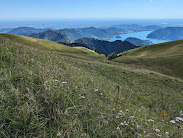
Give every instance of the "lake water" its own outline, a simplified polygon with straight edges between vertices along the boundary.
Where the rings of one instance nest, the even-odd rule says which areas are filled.
[[[168,42],[172,40],[168,40],[156,39],[147,38],[147,35],[151,33],[153,31],[144,31],[140,32],[134,32],[126,34],[119,35],[122,37],[120,38],[111,38],[110,42],[111,41],[112,42],[118,40],[122,40],[123,41],[129,37],[134,37],[144,40],[149,40],[154,43],[156,44],[161,43]]]

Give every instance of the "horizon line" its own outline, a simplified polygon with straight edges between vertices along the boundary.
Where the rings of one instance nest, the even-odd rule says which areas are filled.
[[[12,19],[6,18],[8,19],[0,19],[0,21],[11,21],[26,20],[162,20],[160,19],[164,20],[165,19],[170,20],[183,19],[183,18],[10,18]]]

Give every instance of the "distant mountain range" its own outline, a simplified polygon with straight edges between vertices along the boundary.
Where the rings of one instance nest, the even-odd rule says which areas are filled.
[[[137,48],[137,46],[128,42],[118,41],[112,42],[96,39],[97,38],[117,34],[118,32],[118,30],[114,28],[110,28],[105,30],[103,29],[98,29],[91,27],[92,28],[74,29],[66,29],[58,31],[55,31],[48,29],[43,32],[38,33],[34,33],[28,36],[35,38],[48,40],[60,43],[65,44],[72,47],[78,46],[83,47],[97,51],[100,53],[107,55],[113,56],[124,51],[132,49]],[[25,30],[30,30],[33,28],[21,28],[23,29],[23,32],[21,33],[17,31],[19,34],[26,34],[30,33],[30,31],[26,33],[24,31]],[[95,34],[95,40],[94,38],[88,38],[87,39],[85,36],[90,37],[92,37],[92,33],[94,37]],[[31,32],[38,31],[40,31],[41,30],[35,29],[34,28]],[[74,41],[70,41],[69,38],[72,38],[72,40],[78,38],[80,39],[78,39]],[[16,33],[16,31],[14,30],[10,32],[12,32]],[[85,37],[86,38],[79,38],[80,37]],[[19,30],[20,30],[20,28],[16,29]],[[67,36],[65,35],[66,33],[67,35]]]
[[[54,31],[49,29],[43,31],[43,32],[39,32],[42,31],[43,30],[33,28],[25,27],[21,28],[18,28],[11,31],[11,33],[16,33],[20,35],[27,35],[33,32],[38,32],[40,33],[34,33],[28,36],[35,38],[48,40],[64,44],[68,46],[74,47],[79,46],[79,47],[83,47],[94,50],[98,52],[106,55],[113,56],[124,51],[132,49],[137,48],[137,46],[128,42],[118,41],[112,42],[96,39],[99,38],[106,38],[110,36],[111,37],[115,35],[118,35],[119,31],[120,33],[125,32],[121,29],[112,28],[104,29],[98,29],[93,27],[80,29],[66,29]],[[80,38],[76,40],[75,41],[76,38]],[[88,37],[93,37],[91,38]]]
[[[97,39],[106,40],[124,33],[128,33],[126,31],[122,29],[118,29],[114,27],[109,28],[105,29],[102,29],[93,27],[89,27],[87,28],[76,29],[72,28],[70,29],[54,30],[55,31],[65,35],[70,41],[74,41],[80,38],[89,37],[89,38],[93,38]],[[40,33],[48,29],[38,29],[30,27],[18,27],[8,32],[9,34],[13,34],[29,36],[33,34],[34,33]]]
[[[130,37],[124,40],[127,41],[138,46],[143,46],[152,45],[155,43],[150,42],[152,41],[146,40],[142,40],[134,37]]]
[[[47,29],[38,29],[31,27],[20,27],[16,28],[12,30],[9,32],[7,33],[12,34],[21,35],[28,36],[34,33],[39,33],[44,31]]]
[[[165,28],[154,31],[147,36],[149,38],[161,39],[168,40],[179,40],[183,39],[183,27],[169,27]]]
[[[12,28],[2,28],[1,30],[0,28],[0,33],[6,33],[11,31],[12,30],[14,29]]]
[[[135,25],[123,25],[116,27],[112,27],[104,29],[92,27],[84,28],[75,28],[58,30],[42,29],[38,29],[30,27],[22,27],[16,28],[10,31],[9,33],[11,34],[15,34],[29,36],[35,38],[48,40],[60,43],[63,43],[69,46],[75,47],[76,46],[85,47],[99,52],[100,53],[110,56],[113,56],[122,52],[125,51],[136,48],[140,46],[148,45],[152,44],[152,42],[135,38],[129,38],[125,41],[116,41],[114,42],[104,41],[109,39],[112,37],[119,37],[120,34],[127,33],[126,29],[134,29],[135,31],[140,30],[154,30],[162,27],[157,26],[143,26],[137,25],[133,24]]]
[[[122,41],[118,40],[114,42],[111,42],[103,40],[99,40],[91,38],[82,38],[77,40],[76,39],[75,43],[86,44],[90,49],[99,51],[101,53],[109,56],[113,56],[122,52],[125,51],[136,48],[137,48],[139,47],[135,45],[126,41]]]
[[[152,31],[157,30],[163,28],[161,26],[153,25],[148,26],[144,26],[136,24],[123,24],[121,25],[114,25],[114,27],[126,30],[127,31]]]
[[[59,33],[64,34],[67,38],[68,36],[69,40],[73,41],[78,39],[81,38],[85,37],[85,35],[81,34],[78,29],[70,28],[72,29],[70,29],[57,30]]]
[[[108,40],[113,37],[119,37],[119,35],[126,33],[128,33],[128,31],[143,31],[156,30],[162,28],[161,26],[151,25],[153,26],[145,26],[134,24],[130,25],[115,25],[112,27],[103,29],[101,28],[90,27],[86,28],[74,28],[58,30],[53,30],[55,31],[59,33],[64,34],[70,41],[74,41],[81,38],[85,38],[85,37],[97,39],[104,40]],[[11,34],[23,35],[28,36],[32,35],[32,34],[44,32],[44,31],[48,29],[38,29],[31,27],[19,27],[14,29],[12,29],[14,30],[8,29],[12,31],[6,32],[9,30],[1,30],[4,32]],[[54,29],[50,29],[52,30]]]
[[[114,27],[109,28],[105,29],[103,29],[92,27],[88,27],[90,28],[74,29],[68,29],[58,30],[58,32],[59,32],[66,35],[71,41],[77,40],[77,39],[86,37],[91,38],[99,39],[103,40],[107,40],[111,38],[112,37],[114,37],[124,33],[126,33],[126,31],[122,29],[118,29]]]
[[[46,31],[39,33],[35,33],[29,36],[35,38],[48,40],[56,42],[70,43],[70,41],[65,35],[55,31],[47,29]]]

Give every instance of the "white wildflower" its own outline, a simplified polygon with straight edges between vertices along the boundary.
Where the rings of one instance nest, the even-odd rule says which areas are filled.
[[[103,93],[100,93],[101,96],[103,96]]]
[[[159,134],[156,136],[161,137],[161,135]]]
[[[118,115],[122,115],[122,113],[118,113]]]
[[[55,82],[58,82],[58,80],[55,80]]]
[[[62,84],[67,84],[67,82],[62,82]]]
[[[48,83],[50,81],[45,81],[45,83]]]
[[[155,130],[158,134],[160,131],[159,129],[155,129]]]
[[[169,137],[169,132],[165,132],[165,137]]]
[[[139,133],[138,136],[139,138],[142,137],[141,133],[140,135]]]
[[[150,119],[148,119],[148,122],[154,122],[154,120]]]
[[[122,110],[118,111],[121,113],[122,113]]]
[[[64,114],[67,115],[68,115],[68,110],[65,110]]]
[[[119,118],[118,114],[116,117],[117,118]]]
[[[182,129],[182,126],[178,124],[177,123],[178,128]]]
[[[128,124],[125,120],[124,123],[124,124],[128,126]]]
[[[98,92],[100,90],[96,89],[95,88],[95,92]]]
[[[80,99],[85,99],[87,97],[83,96],[80,96]]]
[[[118,127],[115,129],[120,130],[120,127]]]
[[[171,120],[170,123],[177,123],[173,120]]]
[[[57,135],[57,136],[61,136],[61,135],[60,131]]]
[[[142,127],[139,125],[137,125],[137,129],[140,129]]]
[[[177,122],[182,121],[183,121],[183,118],[179,117],[176,117],[176,121],[179,121]]]
[[[120,125],[124,126],[123,125],[125,124],[121,122]]]
[[[127,109],[124,110],[127,112],[129,112],[129,110]]]

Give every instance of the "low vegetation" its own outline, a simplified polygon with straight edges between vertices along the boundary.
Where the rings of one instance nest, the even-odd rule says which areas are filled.
[[[150,70],[164,74],[166,74],[166,75],[178,78],[183,79],[183,70],[182,72],[183,66],[183,41],[181,40],[177,41],[174,41],[160,44],[149,46],[142,47],[137,49],[135,49],[128,51],[122,53],[118,55],[119,57],[112,61],[114,61],[120,63],[125,63],[131,65],[136,68],[142,68]]]
[[[147,70],[142,67],[137,70],[132,66],[112,61],[108,61],[104,55],[98,54],[91,50],[84,48],[70,47],[44,40],[34,39],[28,37],[4,34],[0,36],[0,129],[0,137],[159,137],[182,137],[183,133],[182,129],[183,125],[182,115],[183,105],[183,81],[178,79]],[[120,56],[114,60],[119,60]]]

